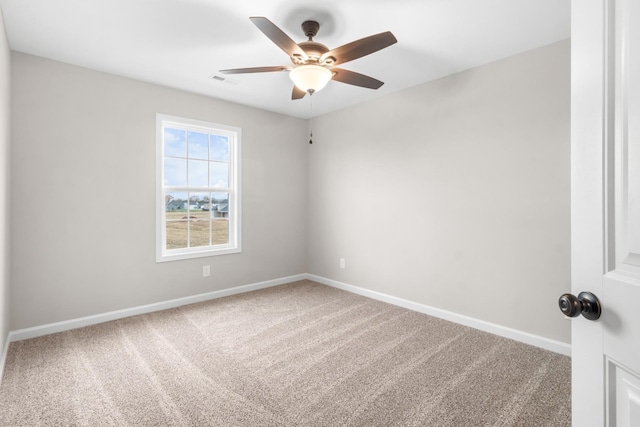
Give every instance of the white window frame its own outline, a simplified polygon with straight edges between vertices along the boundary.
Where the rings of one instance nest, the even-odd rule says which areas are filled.
[[[156,258],[156,262],[164,262],[237,253],[241,253],[241,188],[240,184],[241,128],[162,114],[156,114]],[[164,185],[164,131],[165,127],[199,132],[210,133],[227,136],[229,141],[229,187],[222,188],[216,187],[168,187]],[[229,226],[229,236],[227,244],[214,245],[173,249],[166,249],[166,212],[165,192],[189,192],[216,192],[229,194],[228,216]]]

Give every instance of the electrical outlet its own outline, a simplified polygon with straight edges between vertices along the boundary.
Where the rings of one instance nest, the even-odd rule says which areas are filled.
[[[344,258],[340,258],[340,267],[341,269],[345,269],[346,263]]]
[[[204,265],[203,268],[202,273],[203,277],[209,277],[210,275],[210,266],[208,265]]]

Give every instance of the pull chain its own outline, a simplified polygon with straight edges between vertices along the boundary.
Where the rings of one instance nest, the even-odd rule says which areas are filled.
[[[313,144],[312,137],[313,139],[313,129],[312,131],[313,125],[313,98],[311,92],[310,94],[310,108],[311,112],[310,125],[310,137],[309,144]]]

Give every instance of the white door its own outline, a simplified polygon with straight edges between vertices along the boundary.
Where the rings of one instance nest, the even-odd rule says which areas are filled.
[[[600,426],[640,426],[640,0],[572,0],[572,294],[589,291],[599,297],[602,307],[602,317],[594,322],[581,316],[572,319],[572,398],[573,425],[577,427]]]

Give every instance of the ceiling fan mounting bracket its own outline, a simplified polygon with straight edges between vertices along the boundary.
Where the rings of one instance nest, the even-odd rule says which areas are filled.
[[[301,26],[304,33],[309,39],[309,41],[312,41],[313,37],[315,37],[319,31],[320,25],[317,21],[309,20],[302,22]]]

